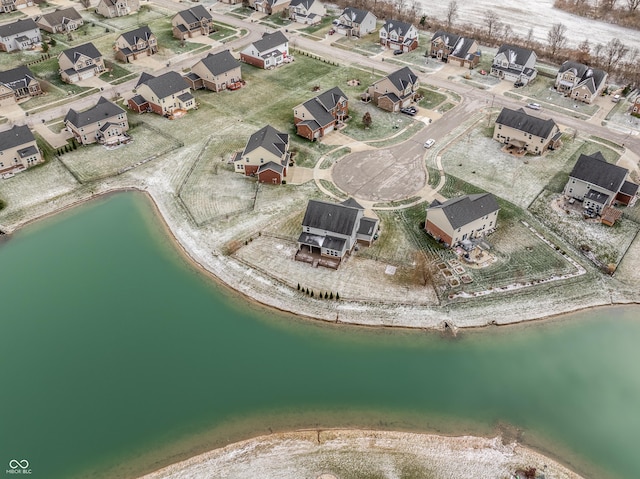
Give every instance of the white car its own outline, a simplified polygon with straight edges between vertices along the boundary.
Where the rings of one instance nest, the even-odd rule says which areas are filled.
[[[433,139],[429,139],[424,143],[424,147],[427,148],[431,148],[435,142],[435,140]]]
[[[539,104],[535,103],[531,103],[527,104],[527,107],[534,110],[541,110],[541,106]]]

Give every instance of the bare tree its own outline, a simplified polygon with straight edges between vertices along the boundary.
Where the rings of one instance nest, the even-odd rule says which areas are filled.
[[[513,30],[511,26],[509,24],[505,24],[503,28],[502,36],[504,41],[509,43],[512,39],[513,34]]]
[[[526,40],[525,40],[527,47],[531,48],[533,46],[534,42],[534,33],[533,28],[530,28],[527,34]]]
[[[499,30],[500,24],[499,18],[496,12],[492,10],[488,10],[484,16],[484,23],[487,28],[488,32],[488,37],[489,41],[491,41],[496,30]]]
[[[627,46],[622,43],[618,38],[614,38],[605,45],[603,49],[603,65],[607,68],[605,68],[608,72],[613,65],[617,65],[625,56],[629,50]]]
[[[640,0],[626,0],[627,7],[630,12],[633,12],[637,10],[637,9],[640,5]]]
[[[601,0],[600,4],[600,8],[601,12],[606,13],[613,11],[615,7],[617,0]]]
[[[447,28],[449,28],[457,17],[458,13],[458,5],[457,0],[451,0],[448,6],[448,8],[446,14],[446,22]]]
[[[567,39],[565,35],[568,27],[561,23],[557,23],[552,25],[551,29],[548,31],[547,35],[551,56],[555,57],[557,52],[563,48],[566,43]]]
[[[590,51],[591,53],[591,46],[588,39],[584,39],[578,46],[578,58],[577,58],[580,63],[586,64],[590,63],[591,56]]]

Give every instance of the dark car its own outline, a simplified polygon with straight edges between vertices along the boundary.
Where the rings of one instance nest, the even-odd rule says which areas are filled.
[[[403,107],[400,111],[405,114],[412,116],[414,116],[417,114],[417,110],[415,107],[411,106],[410,107],[404,108]]]
[[[523,87],[524,85],[524,83],[520,81],[518,81],[514,83],[514,87],[517,88]]]
[[[395,55],[399,55],[403,54],[403,50],[399,49],[398,50],[394,50],[393,53]]]

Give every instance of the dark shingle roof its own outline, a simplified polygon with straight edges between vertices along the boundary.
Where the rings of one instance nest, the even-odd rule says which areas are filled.
[[[191,8],[181,11],[176,15],[180,15],[188,24],[192,24],[201,21],[203,17],[208,20],[212,20],[212,16],[207,10],[206,8],[201,5],[198,5]]]
[[[581,154],[576,163],[570,175],[570,177],[598,186],[609,191],[617,193],[625,180],[628,173],[628,169],[609,163],[607,163],[601,153],[597,152],[596,154],[590,155]]]
[[[9,37],[15,35],[38,28],[36,24],[33,19],[20,19],[14,22],[8,24],[0,25],[0,37]]]
[[[205,58],[201,60],[202,64],[214,75],[219,75],[234,69],[236,68],[241,64],[232,55],[229,50],[227,50],[214,54],[210,53]]]
[[[348,206],[316,200],[309,200],[309,202],[302,223],[303,227],[308,227],[320,229],[330,233],[334,233],[346,235],[352,235],[356,227],[356,223],[360,209]]]
[[[295,7],[299,5],[303,5],[306,10],[309,10],[310,8],[313,4],[315,0],[292,0],[290,4],[290,7]]]
[[[92,43],[87,43],[62,51],[64,52],[60,53],[68,57],[71,61],[75,63],[80,55],[86,56],[93,59],[103,56]]]
[[[392,73],[387,77],[392,83],[400,92],[404,91],[407,87],[416,83],[418,79],[417,75],[415,75],[409,67],[405,67]]]
[[[2,151],[35,141],[34,137],[28,126],[24,125],[20,126],[17,125],[9,130],[0,132],[0,151]]]
[[[556,125],[554,121],[550,119],[545,120],[541,118],[527,114],[523,109],[513,110],[504,107],[496,120],[496,124],[500,124],[543,138],[548,138]]]
[[[341,15],[347,17],[354,23],[360,24],[370,12],[368,11],[350,7],[346,7]]]
[[[70,121],[75,127],[81,127],[95,123],[101,120],[104,120],[125,112],[123,109],[117,105],[109,101],[103,97],[100,98],[95,106],[83,112],[78,112],[72,109],[70,109],[64,119],[64,122]]]
[[[259,51],[257,52],[263,52],[268,50],[279,46],[288,41],[287,37],[280,31],[277,31],[272,33],[265,33],[261,39],[253,43],[254,47]]]
[[[45,20],[52,26],[56,26],[62,24],[64,20],[68,19],[77,20],[81,20],[82,16],[72,7],[62,9],[58,9],[52,12],[36,17],[35,21],[39,23],[41,19]]]
[[[469,50],[474,43],[474,39],[464,37],[460,37],[457,41],[452,51],[451,50],[450,56],[458,58],[471,59],[476,52],[472,52],[469,55]]]
[[[532,50],[508,44],[503,44],[495,55],[497,56],[502,53],[504,53],[510,63],[523,66],[534,52]]]
[[[439,30],[431,37],[431,43],[435,40],[440,37],[442,37],[443,41],[448,47],[452,48],[457,42],[460,37],[461,36],[441,30]]]
[[[376,228],[378,224],[378,220],[372,218],[364,217],[361,218],[359,228],[357,233],[360,235],[369,236],[373,236],[376,232]]]
[[[142,84],[146,84],[156,95],[157,97],[161,99],[180,92],[189,87],[189,86],[185,79],[178,73],[174,71],[171,71],[156,77],[147,73],[142,74],[136,86],[136,88]]]
[[[364,207],[357,202],[354,198],[350,197],[349,198],[341,203],[341,205],[356,208],[364,211]]]
[[[437,208],[442,210],[453,228],[456,229],[461,227],[487,215],[499,210],[499,206],[494,196],[489,193],[484,193],[480,194],[466,195],[460,197],[454,198],[442,203],[434,201],[430,206],[430,209]]]
[[[282,174],[284,170],[284,166],[280,164],[276,163],[272,161],[270,161],[265,164],[260,165],[258,169],[258,173],[260,173],[267,170],[271,170],[278,173],[278,174],[282,175]]]
[[[286,151],[289,140],[288,134],[279,132],[268,124],[250,137],[244,150],[243,156],[259,147],[263,147],[268,151],[278,156],[282,156]]]
[[[307,109],[319,126],[325,126],[331,123],[335,120],[334,116],[329,112],[335,108],[340,98],[347,98],[346,96],[339,87],[335,87],[303,103],[303,106]]]
[[[389,33],[395,31],[399,37],[404,37],[410,29],[411,29],[412,25],[408,23],[396,20],[387,20],[382,28]]]
[[[620,189],[620,193],[622,193],[631,196],[635,195],[638,191],[639,187],[640,186],[636,184],[628,181],[624,181],[624,182]]]
[[[126,32],[121,35],[129,45],[133,45],[137,43],[139,39],[143,39],[144,41],[148,41],[153,34],[150,29],[147,25],[138,28],[134,30]]]
[[[27,67],[23,65],[13,69],[1,72],[0,73],[0,83],[14,90],[27,86],[30,80],[36,80],[33,74]]]
[[[578,80],[575,84],[579,85],[585,85],[593,93],[597,90],[606,78],[607,73],[602,70],[588,66],[578,62],[570,61],[565,61],[557,72],[563,73],[569,70],[573,70]]]

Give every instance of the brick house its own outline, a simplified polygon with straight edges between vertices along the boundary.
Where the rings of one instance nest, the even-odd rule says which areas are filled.
[[[253,43],[240,52],[240,57],[241,61],[263,69],[273,68],[286,62],[289,55],[289,43],[287,38],[280,30],[272,33],[265,33],[261,39]]]
[[[527,114],[523,109],[513,110],[504,107],[495,122],[493,138],[501,143],[508,145],[518,150],[518,152],[525,152],[537,155],[541,154],[548,149],[556,149],[560,147],[561,143],[560,139],[562,134],[557,124],[551,119],[545,119]]]
[[[289,148],[289,135],[278,131],[270,125],[266,126],[251,135],[243,151],[235,153],[233,160],[235,172],[250,176],[257,177],[259,182],[277,184],[281,184],[287,173],[287,169],[290,157]]]
[[[194,96],[190,92],[190,88],[186,80],[179,73],[171,71],[156,77],[147,73],[142,74],[135,88],[136,95],[128,100],[128,105],[130,109],[139,113],[150,112],[165,116],[170,116],[179,111],[187,111],[197,107]]]
[[[34,135],[26,125],[20,126],[15,125],[10,129],[0,133],[0,176],[10,175],[19,172],[43,161],[41,153],[37,146]]]
[[[313,141],[323,137],[328,133],[332,131],[348,117],[348,98],[337,86],[293,108],[294,116],[294,122],[296,126],[296,132],[298,135]]]
[[[80,112],[70,109],[64,119],[67,130],[71,132],[76,140],[80,143],[84,145],[95,143],[111,144],[118,143],[128,138],[126,132],[129,128],[127,116],[124,109],[101,96],[96,105],[84,111]]]
[[[146,25],[122,34],[115,40],[115,58],[121,61],[129,63],[137,59],[139,55],[144,55],[149,56],[158,52],[157,38],[151,31]]]
[[[251,0],[254,9],[259,12],[265,13],[268,15],[276,14],[284,11],[288,9],[292,0]]]
[[[203,59],[196,63],[192,68],[190,73],[185,76],[185,80],[189,83],[192,89],[196,90],[204,88],[213,91],[220,91],[229,88],[235,89],[236,85],[242,84],[241,65],[237,59],[235,59],[229,50],[225,50],[214,54],[210,53]]]
[[[388,111],[395,112],[410,105],[414,98],[419,87],[419,79],[408,66],[394,72],[372,84],[362,96],[363,100],[368,101],[372,101],[379,107]]]
[[[92,43],[87,43],[82,45],[65,50],[58,55],[59,69],[62,79],[67,83],[75,83],[81,80],[98,75],[105,71],[105,67],[102,55]]]
[[[12,104],[22,99],[42,94],[40,83],[26,66],[21,66],[7,71],[0,72],[0,106],[4,104]]]

